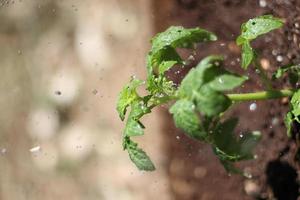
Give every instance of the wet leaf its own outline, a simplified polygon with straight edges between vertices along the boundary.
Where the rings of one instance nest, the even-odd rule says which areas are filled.
[[[138,147],[137,143],[133,142],[129,137],[125,137],[124,140],[124,149],[128,150],[129,156],[132,161],[136,166],[139,170],[150,171],[156,170],[154,165],[147,154],[140,148]]]
[[[292,108],[292,112],[297,118],[300,114],[300,90],[299,90],[293,94],[291,101]]]
[[[163,61],[159,66],[159,74],[162,74],[168,70],[172,67],[178,62],[174,61]]]
[[[244,43],[243,42],[242,49],[242,67],[243,69],[247,69],[247,68],[252,62],[254,58],[254,52],[251,46],[250,47],[250,43],[248,41]]]
[[[198,64],[196,68],[191,70],[183,80],[179,89],[179,93],[183,98],[187,98],[196,103],[197,110],[202,113],[208,116],[215,116],[223,112],[231,105],[231,101],[229,100],[227,96],[220,92],[232,89],[242,84],[248,78],[246,77],[237,75],[229,72],[222,68],[222,63],[223,59],[219,56],[210,56],[205,58]]]
[[[143,81],[140,80],[135,78],[132,78],[129,84],[128,84],[123,88],[118,97],[117,104],[117,110],[119,114],[119,116],[122,121],[125,119],[125,115],[127,110],[127,107],[134,101],[139,98],[139,97],[136,91],[136,88],[143,84]]]
[[[170,113],[172,113],[173,117],[176,127],[181,128],[188,135],[193,138],[200,139],[201,139],[205,136],[205,132],[203,131],[201,127],[199,118],[195,112],[195,105],[190,101],[186,99],[181,99],[176,102],[170,109]]]
[[[242,46],[242,68],[246,69],[250,65],[254,58],[254,51],[251,46],[250,42],[255,39],[259,36],[267,33],[275,29],[279,28],[283,25],[283,21],[281,19],[274,17],[271,15],[264,15],[249,20],[245,23],[242,24],[241,29],[241,33],[238,37],[236,41],[238,45]]]
[[[222,123],[220,122],[216,127],[214,132],[213,130],[213,141],[214,151],[218,156],[221,160],[233,162],[244,160],[252,159],[254,157],[252,153],[253,149],[261,138],[261,134],[258,131],[250,133],[244,135],[238,139],[234,136],[234,130],[237,124],[238,120],[235,118],[231,118]]]
[[[217,116],[218,115],[226,110],[231,104],[231,100],[225,95],[219,92],[209,89],[211,88],[206,87],[202,87],[199,92],[194,95],[194,100],[196,103],[196,107],[198,111],[204,114],[209,117]]]
[[[179,47],[180,48],[192,48],[194,44],[201,42],[210,41],[214,41],[218,38],[214,34],[210,32],[200,28],[186,29],[180,26],[172,26],[165,31],[156,35],[151,41],[152,45],[152,48],[149,54],[148,67],[157,67],[164,61],[175,61],[178,63],[182,62],[181,58],[177,53],[175,49]]]
[[[143,128],[144,130],[144,126],[139,120],[142,116],[146,114],[151,112],[151,111],[147,106],[144,101],[140,100],[138,101],[134,101],[131,105],[131,111],[128,117],[126,125],[124,130],[124,134],[127,136],[134,136],[143,135],[144,133]]]
[[[259,36],[267,33],[273,30],[280,28],[284,23],[282,19],[274,17],[275,16],[269,15],[264,15],[249,20],[245,23],[242,24],[241,29],[241,35],[239,36],[238,43],[239,45],[243,43],[244,43],[241,38],[243,38],[245,40],[250,41],[257,38]]]
[[[290,112],[288,112],[285,117],[284,120],[285,125],[287,129],[287,133],[288,137],[291,137],[292,135],[292,127],[294,119],[293,118],[293,114]]]
[[[291,64],[280,67],[275,73],[274,73],[272,78],[275,79],[281,78],[286,72],[288,74],[289,82],[293,85],[294,85],[299,81],[300,77],[300,64],[297,65]]]

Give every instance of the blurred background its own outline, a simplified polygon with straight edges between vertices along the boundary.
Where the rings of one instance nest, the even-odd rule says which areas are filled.
[[[211,53],[219,53],[225,55],[227,67],[241,73],[239,65],[240,50],[235,44],[235,39],[239,32],[240,24],[250,18],[263,14],[270,13],[283,18],[287,21],[285,28],[275,34],[271,34],[254,45],[261,50],[263,63],[269,74],[277,67],[294,59],[297,63],[300,59],[299,44],[300,2],[296,0],[120,0],[0,0],[0,180],[0,200],[66,200],[150,200],[154,199],[167,200],[209,200],[274,199],[274,189],[269,180],[276,183],[277,179],[268,179],[270,175],[282,172],[278,165],[268,168],[270,161],[277,161],[292,173],[292,179],[282,183],[282,176],[277,185],[285,200],[297,199],[299,186],[294,177],[298,164],[293,161],[293,153],[296,147],[292,145],[285,135],[285,130],[282,120],[287,108],[287,101],[275,100],[265,104],[257,102],[257,110],[249,113],[249,106],[252,102],[240,105],[229,114],[242,117],[237,132],[245,130],[261,130],[264,134],[261,144],[257,149],[258,159],[241,165],[245,170],[253,175],[252,179],[247,180],[239,176],[229,177],[212,152],[209,146],[192,140],[175,128],[166,107],[155,109],[152,114],[144,117],[143,121],[146,126],[145,136],[136,139],[152,159],[158,169],[153,172],[140,172],[131,162],[126,152],[122,150],[121,139],[123,124],[119,119],[115,108],[118,92],[130,79],[131,74],[145,80],[145,57],[150,47],[150,39],[156,33],[164,30],[171,25],[182,25],[186,27],[203,27],[218,34],[220,40],[213,45],[207,44],[199,46],[206,51],[198,52],[188,68],[192,67],[204,56]],[[260,90],[261,86],[254,70],[250,69],[248,73],[253,79],[243,89],[247,91]],[[291,192],[291,198],[287,197],[288,192],[280,184],[286,185],[290,183],[296,189]],[[188,70],[184,70],[175,75],[182,78]],[[280,154],[285,147],[289,147],[284,155]]]

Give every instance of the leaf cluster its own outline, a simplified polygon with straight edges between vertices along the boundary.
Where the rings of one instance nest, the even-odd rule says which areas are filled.
[[[223,118],[223,113],[236,102],[229,98],[228,92],[242,85],[249,77],[239,75],[226,70],[223,64],[223,57],[218,55],[211,55],[204,58],[196,67],[191,69],[182,81],[180,85],[176,86],[172,81],[168,79],[165,73],[173,67],[179,65],[183,67],[185,62],[177,52],[177,48],[186,48],[191,49],[196,47],[198,43],[216,41],[218,36],[206,30],[198,28],[187,29],[179,26],[172,26],[165,31],[156,35],[151,41],[152,47],[147,56],[147,79],[145,82],[132,77],[130,83],[125,86],[120,93],[117,104],[117,110],[122,121],[126,119],[126,114],[129,108],[130,110],[123,133],[123,148],[128,151],[130,158],[140,170],[151,171],[155,169],[154,165],[146,153],[132,139],[132,137],[143,135],[145,126],[142,124],[141,119],[144,115],[150,113],[152,109],[164,103],[173,102],[169,110],[173,117],[175,126],[183,130],[185,134],[194,139],[211,145],[214,152],[227,171],[235,173],[242,173],[239,169],[235,168],[234,162],[254,158],[253,150],[260,138],[260,133],[256,131],[244,134],[240,137],[236,137],[234,131],[238,123],[238,118]],[[246,69],[251,63],[255,63],[257,55],[251,46],[250,42],[262,35],[282,26],[283,21],[270,15],[265,15],[250,20],[242,25],[241,30],[241,34],[236,41],[242,48],[242,68]],[[300,90],[294,94],[291,103],[291,110],[288,114],[285,121],[288,126],[295,120],[299,122],[300,110]],[[273,76],[278,79],[286,72],[292,74],[294,82],[299,79],[299,67],[292,66],[283,67]],[[147,94],[142,97],[136,90],[143,85],[145,85]]]

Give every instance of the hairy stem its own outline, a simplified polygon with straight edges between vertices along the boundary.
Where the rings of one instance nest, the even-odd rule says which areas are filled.
[[[293,95],[296,90],[290,89],[284,89],[282,90],[273,90],[256,92],[250,93],[232,94],[227,94],[228,97],[233,101],[243,101],[260,100],[264,100],[280,98],[285,97],[289,97]]]

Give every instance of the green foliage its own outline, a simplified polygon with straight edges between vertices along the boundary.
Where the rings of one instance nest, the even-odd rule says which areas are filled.
[[[138,86],[142,85],[143,81],[133,78],[132,78],[129,84],[124,87],[120,93],[119,96],[117,103],[117,110],[122,121],[125,119],[125,115],[127,110],[127,108],[133,101],[138,99],[139,98],[137,94],[136,89]]]
[[[237,118],[233,118],[229,119],[222,123],[220,122],[215,128],[213,135],[213,142],[215,151],[221,160],[230,161],[232,162],[241,160],[252,159],[253,157],[252,151],[262,135],[257,131],[243,135],[241,135],[238,140],[234,135],[234,130],[238,122]]]
[[[290,65],[286,65],[282,67],[281,67],[274,73],[272,78],[275,79],[281,78],[283,75],[287,73],[288,74],[289,82],[293,85],[294,85],[299,81],[300,75],[300,67],[299,63],[298,65],[288,64]]]
[[[124,140],[124,144],[123,142],[124,149],[127,149],[130,158],[137,167],[138,169],[147,171],[151,171],[155,170],[155,167],[150,159],[144,151],[138,147],[137,143],[133,142],[129,137],[125,137]]]
[[[196,139],[200,139],[205,138],[206,134],[202,129],[198,115],[196,114],[195,107],[194,103],[186,99],[179,99],[170,109],[170,113],[172,113],[176,127],[180,128],[184,131],[191,137]]]
[[[273,17],[272,15],[263,15],[265,16],[261,16],[251,19],[245,23],[242,24],[241,29],[241,35],[237,38],[236,42],[237,44],[242,46],[242,68],[247,69],[247,68],[251,63],[255,57],[255,53],[250,44],[251,41],[255,39],[259,36],[267,33],[275,29],[279,28],[283,25],[283,21],[281,19]]]
[[[218,38],[214,34],[205,30],[199,28],[187,29],[179,26],[172,26],[164,32],[158,34],[151,40],[152,46],[151,50],[148,55],[149,55],[148,60],[148,67],[152,72],[152,69],[156,69],[162,62],[171,61],[175,63],[181,63],[183,61],[177,53],[175,48],[192,48],[196,43],[208,41],[214,41]]]
[[[121,91],[117,104],[117,110],[121,119],[125,119],[126,112],[129,106],[130,110],[123,134],[123,148],[128,151],[130,158],[140,170],[153,171],[155,168],[147,154],[130,138],[144,134],[144,126],[140,119],[155,107],[170,102],[174,103],[169,110],[172,115],[176,126],[184,131],[189,137],[209,144],[220,161],[228,172],[245,174],[234,166],[235,162],[254,158],[253,151],[262,135],[257,131],[245,134],[240,137],[235,136],[234,131],[238,123],[238,119],[234,118],[223,117],[223,113],[237,102],[248,100],[256,100],[276,98],[293,95],[290,105],[291,109],[284,120],[290,136],[291,132],[291,127],[294,121],[300,122],[300,89],[295,93],[293,89],[287,90],[271,90],[262,92],[243,94],[228,94],[227,92],[241,86],[249,78],[227,71],[223,65],[223,57],[216,55],[207,56],[194,68],[192,68],[177,87],[164,73],[176,65],[184,65],[184,61],[177,52],[175,48],[194,48],[198,42],[214,41],[218,38],[212,33],[199,28],[187,29],[180,27],[171,27],[164,32],[157,34],[151,41],[152,47],[147,56],[147,78],[146,82],[133,78]],[[250,42],[260,36],[282,26],[282,20],[269,15],[265,15],[250,20],[242,25],[242,33],[237,39],[237,44],[242,46],[242,66],[245,70],[252,62],[261,71],[257,63],[255,50],[251,47]],[[289,65],[281,68],[273,75],[274,79],[282,77],[285,72],[292,78],[291,82],[295,84],[299,80],[300,72],[299,65]],[[138,95],[137,88],[144,84],[146,85],[147,94],[143,96]],[[265,74],[262,78],[264,82],[270,81]]]
[[[287,134],[290,138],[291,134],[292,126],[294,122],[295,121],[299,123],[300,123],[300,118],[299,120],[300,114],[300,89],[293,94],[290,104],[290,111],[287,113],[285,118],[284,121],[287,128]]]
[[[199,28],[189,29],[185,29],[182,27],[171,27],[164,32],[157,35],[151,40],[152,48],[147,57],[147,65],[148,73],[146,87],[148,95],[141,97],[137,92],[137,88],[143,84],[143,81],[133,78],[128,85],[126,85],[120,93],[117,105],[117,110],[122,121],[124,121],[128,106],[131,110],[128,116],[123,136],[123,146],[125,150],[127,150],[131,159],[140,170],[154,170],[155,168],[151,161],[144,151],[136,146],[138,145],[129,138],[136,136],[140,136],[144,134],[144,126],[140,120],[144,115],[150,113],[152,108],[161,104],[168,102],[176,96],[177,91],[172,81],[168,80],[164,73],[176,64],[182,64],[183,61],[176,51],[176,47],[185,48],[192,48],[197,42],[211,41],[216,40],[216,36],[208,31]],[[199,137],[199,131],[192,127],[195,119],[197,119],[196,113],[191,121],[181,122],[178,117],[177,125],[188,130],[191,136]],[[174,112],[179,112],[181,117],[184,117],[185,112],[190,112],[189,109],[180,111],[180,105],[176,111],[174,107]]]
[[[231,104],[231,102],[227,96],[220,92],[221,91],[231,90],[236,87],[241,85],[248,78],[233,74],[227,71],[221,67],[223,58],[219,56],[210,56],[205,58],[198,64],[196,68],[192,69],[183,80],[180,87],[179,86],[179,91],[181,98],[187,98],[194,102],[195,102],[198,111],[210,117],[215,116],[225,111]]]

